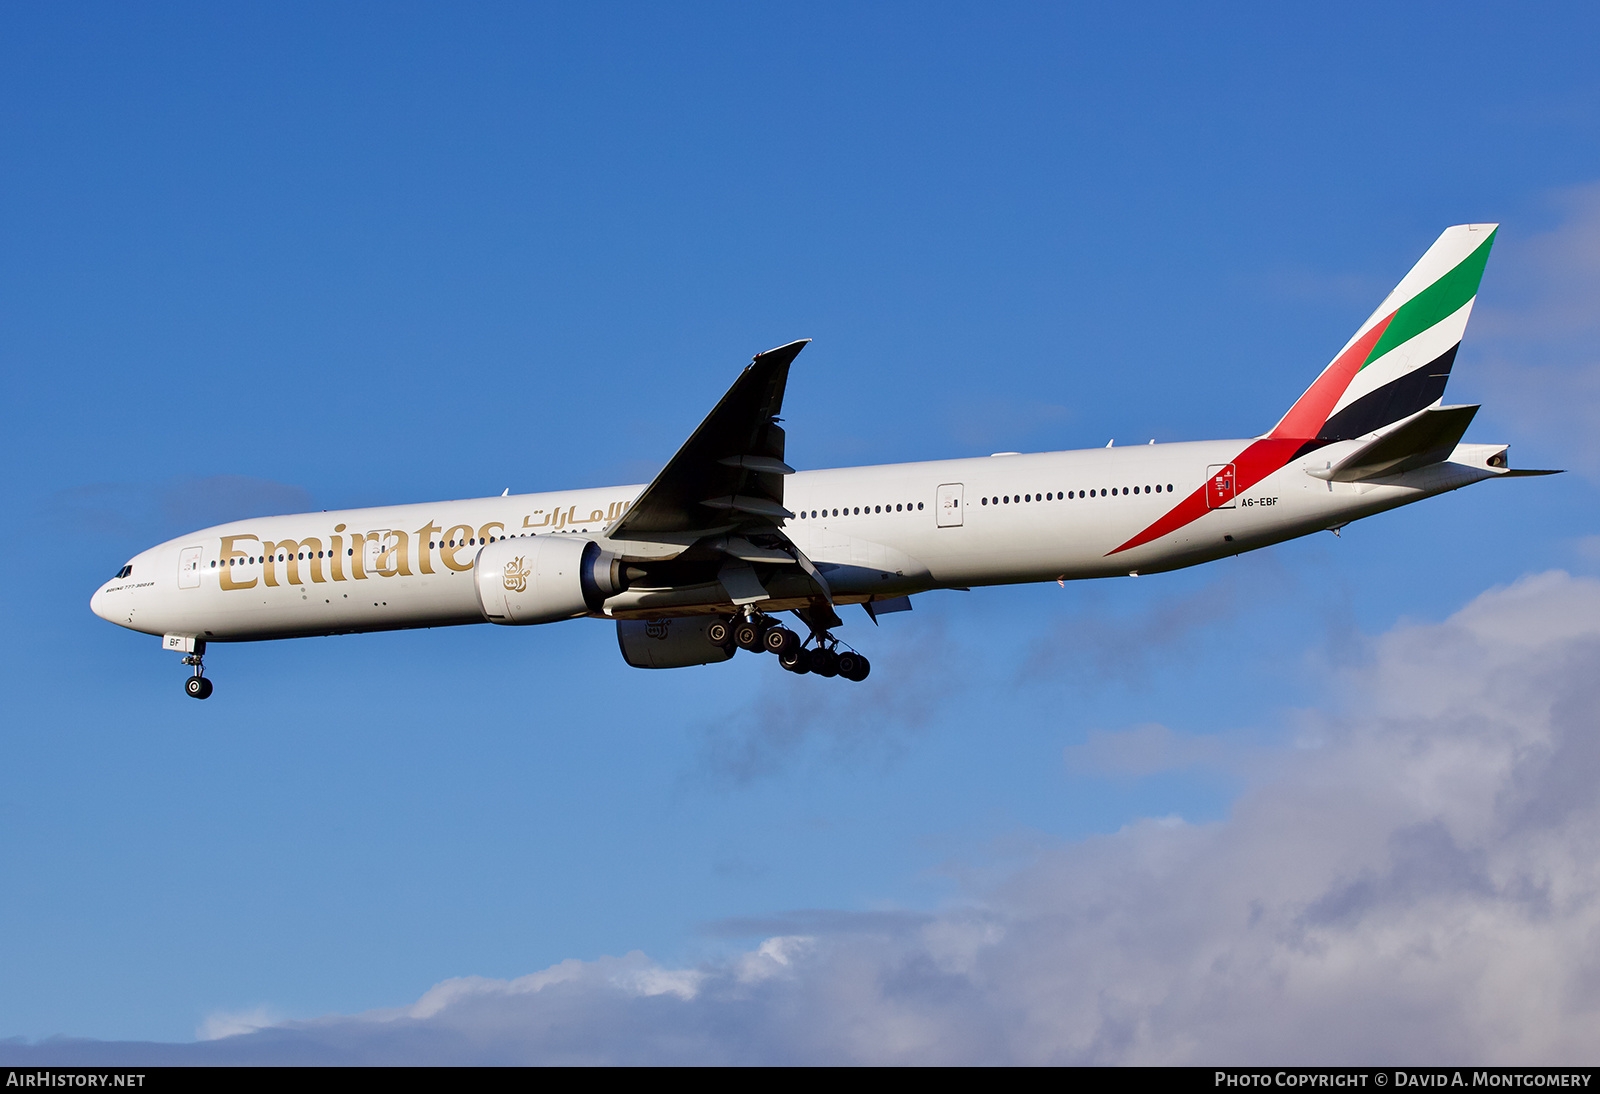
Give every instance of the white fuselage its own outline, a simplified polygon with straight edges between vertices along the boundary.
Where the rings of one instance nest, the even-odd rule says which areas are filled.
[[[1193,565],[1328,528],[1495,476],[1487,460],[1505,446],[1460,445],[1448,461],[1393,478],[1361,483],[1327,482],[1308,473],[1336,462],[1356,441],[1326,446],[1241,490],[1227,507],[1213,509],[1140,546],[1117,550],[1204,486],[1216,467],[1234,460],[1251,441],[1213,441],[990,457],[802,472],[787,477],[783,504],[798,515],[782,523],[783,532],[827,575],[841,603],[902,596],[931,589],[1152,573]],[[202,530],[151,548],[132,559],[126,576],[106,582],[90,603],[101,617],[142,633],[234,641],[485,622],[471,570],[483,543],[511,536],[577,534],[608,546],[601,533],[645,488],[625,486],[249,519]],[[598,617],[633,618],[733,610],[727,593],[714,581],[664,589],[633,586],[606,601]],[[777,590],[765,611],[800,606]]]

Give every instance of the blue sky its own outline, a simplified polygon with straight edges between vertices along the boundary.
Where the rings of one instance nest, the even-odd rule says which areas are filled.
[[[1053,6],[473,6],[13,5],[0,15],[0,351],[6,508],[19,528],[0,542],[7,629],[0,641],[0,1058],[35,1061],[40,1037],[149,1042],[178,1060],[196,1037],[289,1022],[223,1042],[289,1060],[305,1030],[368,1029],[338,1017],[409,1006],[452,977],[509,983],[557,965],[594,980],[593,1059],[625,1059],[616,1008],[652,998],[711,1008],[715,984],[790,984],[802,1015],[837,1013],[817,987],[874,937],[900,958],[950,925],[1024,921],[1021,897],[1061,864],[1189,831],[1242,853],[1251,818],[1301,784],[1307,739],[1343,741],[1344,773],[1386,750],[1358,727],[1447,717],[1383,675],[1393,656],[1425,679],[1488,687],[1466,661],[1442,668],[1409,635],[1449,648],[1480,619],[1587,604],[1600,555],[1594,478],[1600,471],[1600,78],[1596,14],[1586,5],[1146,8],[1117,12]],[[176,657],[89,614],[89,593],[139,548],[235,516],[648,480],[756,351],[807,336],[786,400],[790,462],[800,468],[1254,434],[1269,427],[1446,224],[1503,223],[1448,398],[1485,404],[1468,439],[1512,442],[1513,464],[1571,468],[1561,478],[1485,485],[1348,528],[1193,571],[1127,581],[930,594],[877,629],[857,613],[845,635],[875,661],[864,686],[784,676],[760,658],[665,674],[627,669],[604,623],[367,635],[214,649],[210,702],[185,699]],[[1107,1017],[997,1003],[1026,978],[1001,963],[967,1026],[998,1031],[961,1059],[1153,1059],[1113,1036],[1024,1039],[1018,1030],[1099,1028]],[[1319,1007],[1297,997],[1261,1044],[1195,1018],[1172,1034],[1215,1051],[1360,1059],[1384,1054],[1359,1021],[1310,1023]],[[754,1059],[884,1060],[883,1048],[826,1034],[782,1047],[711,1009],[704,1060],[735,1041]],[[1295,923],[1371,872],[1287,824],[1273,854],[1326,867],[1281,903]],[[1563,664],[1551,694],[1584,685],[1590,636],[1575,622],[1554,652],[1532,634],[1497,671],[1525,684],[1533,665]],[[1355,945],[1402,927],[1427,901],[1401,885],[1384,921],[1340,920]],[[1409,1010],[1444,1030],[1466,988],[1427,980]],[[521,1036],[526,1015],[507,1025],[505,1059],[555,1059],[575,1049]],[[1589,1004],[1571,1004],[1535,1056],[1595,1030]],[[1579,796],[1559,839],[1575,873],[1593,818]],[[1542,947],[1564,934],[1463,932],[1459,945]],[[1045,997],[1076,977],[1072,939],[1052,939]],[[1138,958],[1205,930],[1177,919],[1151,924]],[[1109,908],[1138,891],[1117,869],[1083,867]],[[1575,714],[1537,731],[1574,741],[1593,725]],[[1412,848],[1412,813],[1372,847]],[[1308,795],[1305,832],[1343,827]],[[1176,958],[1118,981],[1168,984]],[[1344,985],[1352,1014],[1383,987]],[[899,1059],[938,1059],[933,1032]],[[1507,713],[1501,743],[1531,730]]]

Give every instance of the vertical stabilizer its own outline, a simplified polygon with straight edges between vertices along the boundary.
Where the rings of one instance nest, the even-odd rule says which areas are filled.
[[[1448,227],[1268,436],[1272,438],[1332,441],[1363,436],[1399,421],[1440,401],[1479,286],[1498,224],[1473,224]]]

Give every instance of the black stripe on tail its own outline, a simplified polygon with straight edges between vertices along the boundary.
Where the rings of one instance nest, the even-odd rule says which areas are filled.
[[[1328,419],[1319,432],[1317,440],[1325,443],[1363,436],[1414,414],[1442,398],[1458,348],[1459,342],[1433,361],[1415,369],[1358,399]]]

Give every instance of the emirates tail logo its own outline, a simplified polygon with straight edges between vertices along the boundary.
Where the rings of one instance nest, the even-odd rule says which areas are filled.
[[[527,588],[527,581],[530,571],[525,563],[525,556],[519,556],[506,563],[503,574],[503,584],[506,591],[518,593],[525,592]]]

